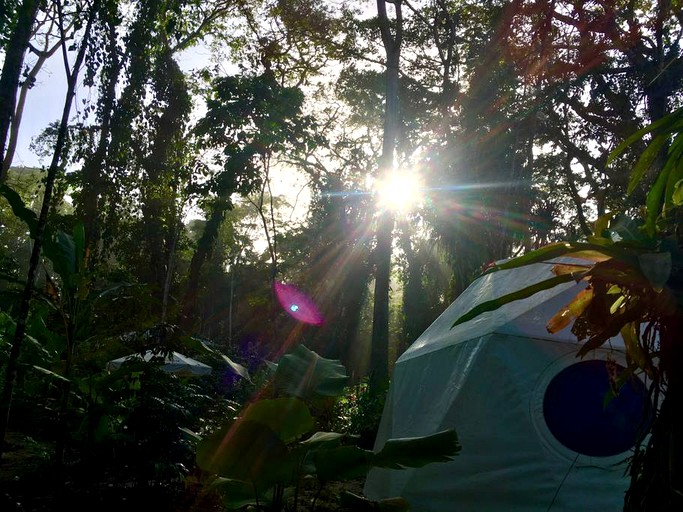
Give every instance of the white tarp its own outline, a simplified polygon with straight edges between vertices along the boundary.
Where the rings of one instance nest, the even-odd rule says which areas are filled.
[[[624,493],[628,485],[623,462],[630,452],[598,457],[583,455],[569,449],[554,437],[544,419],[544,399],[549,382],[562,370],[580,361],[576,356],[579,344],[569,327],[552,336],[545,328],[547,321],[585,285],[568,283],[509,304],[453,328],[454,321],[477,304],[509,293],[553,276],[550,264],[535,264],[530,266],[487,274],[476,281],[415,341],[396,363],[375,447],[379,449],[387,439],[425,435],[454,427],[463,449],[451,462],[432,464],[420,469],[392,470],[372,470],[366,481],[365,494],[375,499],[399,496],[406,498],[417,512],[450,511],[477,512],[502,511],[508,512],[585,511],[616,512],[622,509]],[[608,347],[594,352],[582,359],[609,360],[624,364],[622,339],[614,339]]]
[[[183,376],[190,376],[209,375],[212,371],[211,367],[194,359],[174,351],[170,356],[166,357],[160,365],[161,369],[165,372]],[[150,350],[141,354],[137,353],[112,360],[107,363],[107,370],[113,370],[119,368],[125,361],[143,361],[150,362],[155,355]]]

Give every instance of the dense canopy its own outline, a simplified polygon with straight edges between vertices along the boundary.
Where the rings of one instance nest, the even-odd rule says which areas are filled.
[[[678,180],[656,180],[666,163],[669,142],[681,125],[657,139],[657,128],[629,139],[638,130],[658,123],[681,105],[683,86],[683,7],[676,1],[377,0],[364,2],[292,0],[0,0],[0,408],[1,454],[34,439],[52,465],[81,469],[94,461],[105,461],[93,479],[103,486],[137,458],[146,462],[131,479],[153,487],[165,479],[177,483],[192,474],[194,442],[267,389],[275,361],[302,345],[345,366],[360,414],[346,413],[348,432],[372,437],[394,361],[491,262],[521,255],[555,242],[589,242],[611,214],[623,224],[647,208],[658,213],[650,188],[666,188],[669,207]],[[188,382],[146,368],[109,373],[106,362],[144,350],[188,354],[215,369],[209,378]],[[29,133],[44,97],[59,106],[60,119],[45,119],[40,133]],[[635,164],[640,175],[628,182]]]

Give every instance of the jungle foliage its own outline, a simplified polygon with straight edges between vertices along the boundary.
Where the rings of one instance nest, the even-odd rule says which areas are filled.
[[[677,1],[380,0],[363,2],[291,0],[0,0],[0,316],[0,472],[10,491],[0,497],[11,511],[23,500],[39,511],[47,498],[84,507],[114,507],[153,495],[161,505],[224,507],[220,486],[237,486],[246,503],[277,509],[291,505],[301,482],[329,483],[341,467],[356,477],[373,464],[408,466],[425,460],[372,452],[372,440],[394,359],[491,263],[518,256],[493,270],[566,254],[598,257],[580,268],[559,267],[552,283],[582,278],[591,289],[553,319],[554,326],[573,318],[589,351],[617,331],[629,342],[630,373],[646,373],[662,403],[651,441],[633,458],[628,510],[669,510],[681,492],[665,482],[680,479],[680,463],[666,457],[666,442],[680,443],[680,425],[674,422],[680,355],[673,333],[680,332],[681,113],[683,10]],[[213,434],[235,431],[247,437],[245,422],[271,447],[268,466],[235,465],[229,450],[210,463]],[[299,358],[318,361],[345,381],[321,402],[279,385],[306,368],[281,374]],[[395,167],[421,177],[420,201],[411,211],[380,209],[373,186]],[[45,86],[61,79],[65,85],[58,118],[33,137],[30,158],[18,144]],[[289,283],[305,293],[325,321],[318,326],[299,321],[277,299],[274,283]],[[210,376],[190,377],[165,373],[160,361],[176,350],[213,367]],[[160,356],[157,362],[107,371],[107,361],[147,349]],[[454,433],[434,444],[456,453]],[[33,493],[35,478],[44,478],[44,493]],[[344,463],[325,466],[335,452]]]

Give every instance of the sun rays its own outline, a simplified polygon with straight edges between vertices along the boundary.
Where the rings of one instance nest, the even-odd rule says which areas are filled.
[[[373,188],[376,192],[377,200],[377,208],[384,210],[389,210],[396,213],[407,213],[420,206],[423,199],[424,186],[420,177],[417,173],[408,171],[394,171],[387,176],[376,181]]]

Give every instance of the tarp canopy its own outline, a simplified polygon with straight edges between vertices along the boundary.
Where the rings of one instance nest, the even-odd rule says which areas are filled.
[[[211,374],[212,370],[210,366],[177,352],[173,352],[169,356],[165,357],[160,364],[161,369],[166,372],[181,376],[198,376]],[[149,362],[155,357],[161,357],[152,352],[148,351],[141,353],[135,353],[109,361],[107,364],[107,370],[115,370],[127,361],[142,361]]]
[[[615,370],[624,365],[623,340],[617,338],[582,359],[576,358],[580,343],[568,327],[555,334],[548,333],[545,323],[586,285],[568,283],[506,305],[452,328],[453,322],[476,305],[552,277],[551,263],[542,263],[486,274],[474,282],[401,356],[395,366],[375,448],[379,450],[387,439],[427,435],[449,428],[456,429],[463,449],[451,462],[433,464],[420,469],[372,470],[366,479],[365,494],[374,499],[401,496],[408,500],[415,511],[533,512],[598,510],[606,512],[623,510],[624,493],[628,486],[624,462],[649,413],[645,387],[639,379],[625,384],[614,400],[605,400]]]

